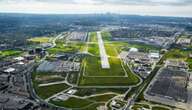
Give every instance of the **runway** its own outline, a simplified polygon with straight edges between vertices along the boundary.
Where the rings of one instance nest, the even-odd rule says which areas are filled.
[[[97,34],[99,49],[100,53],[101,63],[102,68],[106,69],[110,68],[110,67],[107,54],[106,53],[105,46],[104,48],[104,43],[102,39],[101,32],[97,32]]]

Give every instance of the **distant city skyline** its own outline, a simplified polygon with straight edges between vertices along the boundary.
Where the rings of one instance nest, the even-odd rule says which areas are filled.
[[[188,17],[192,17],[192,0],[69,0],[19,0],[0,0],[0,12],[19,13],[26,13],[47,14],[82,14],[103,13],[108,13],[106,12],[121,14],[131,14],[142,15],[163,16],[169,16]]]

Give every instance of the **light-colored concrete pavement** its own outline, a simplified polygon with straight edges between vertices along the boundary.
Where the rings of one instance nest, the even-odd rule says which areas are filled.
[[[110,68],[110,67],[107,54],[106,53],[105,46],[104,48],[104,43],[102,39],[101,32],[97,32],[98,42],[100,52],[101,64],[102,68]]]

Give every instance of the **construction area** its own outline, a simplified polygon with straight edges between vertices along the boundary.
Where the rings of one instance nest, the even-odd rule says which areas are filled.
[[[80,67],[80,63],[78,62],[64,61],[43,61],[43,63],[41,63],[37,69],[37,71],[42,72],[59,72],[57,73],[63,72],[78,71],[79,71]]]
[[[69,41],[86,41],[88,35],[87,32],[72,32],[70,33],[69,33],[66,39]]]
[[[184,63],[181,61],[174,61],[171,63],[172,62],[168,60],[165,66],[166,67],[161,68],[157,74],[157,75],[148,87],[148,89],[146,90],[144,95],[145,99],[156,102],[172,106],[175,106],[186,109],[185,108],[187,104],[188,98],[188,87],[189,77],[189,73],[186,68],[187,66],[188,65],[184,66]],[[175,64],[175,66],[172,65]],[[179,66],[178,67],[178,68],[175,67]]]

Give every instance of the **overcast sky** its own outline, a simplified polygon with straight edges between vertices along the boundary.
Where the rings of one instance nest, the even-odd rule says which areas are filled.
[[[113,13],[126,14],[150,15],[161,16],[177,16],[188,17],[192,17],[192,0],[0,0],[0,12],[8,12],[29,13],[42,13],[49,14],[47,13],[54,14],[77,14],[98,13],[104,13],[109,12]]]

